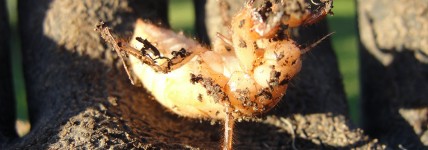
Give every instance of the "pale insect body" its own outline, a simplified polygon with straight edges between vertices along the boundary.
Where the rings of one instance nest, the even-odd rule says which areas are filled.
[[[285,30],[289,27],[296,27],[302,24],[312,24],[319,20],[329,13],[332,6],[332,0],[321,0],[322,4],[315,3],[316,9],[306,9],[297,16],[282,9],[285,2],[278,1],[274,4],[266,0],[259,8],[252,8],[254,1],[247,2],[245,7],[232,19],[230,30],[230,37],[219,34],[214,41],[211,50],[195,41],[172,31],[140,20],[136,22],[133,38],[129,45],[125,43],[116,41],[111,35],[108,29],[103,26],[98,27],[104,39],[112,44],[118,53],[123,51],[130,56],[132,71],[144,85],[161,104],[177,114],[192,118],[201,118],[225,121],[225,138],[223,148],[231,150],[233,121],[237,119],[243,119],[259,115],[273,108],[279,101],[285,93],[289,82],[301,69],[301,54],[308,50],[302,51],[293,40],[289,39]],[[126,65],[125,69],[130,76]]]
[[[258,44],[259,51],[265,51],[258,54],[259,64],[254,64],[254,70],[246,71],[240,62],[243,58],[236,57],[233,51],[227,51],[214,47],[214,51],[208,50],[193,40],[185,38],[184,36],[139,20],[136,26],[135,37],[141,37],[157,44],[159,49],[164,56],[169,57],[173,51],[177,51],[183,48],[192,54],[187,57],[192,57],[180,67],[166,74],[154,70],[149,66],[141,63],[139,59],[131,56],[132,69],[142,82],[145,87],[150,90],[157,100],[163,105],[169,108],[177,114],[193,118],[224,119],[226,114],[224,110],[226,106],[224,103],[230,103],[232,107],[237,110],[234,117],[247,116],[252,116],[268,110],[277,103],[284,93],[287,86],[286,82],[292,78],[300,69],[301,64],[300,57],[300,51],[292,41],[283,41],[264,45]],[[138,49],[145,46],[143,44],[135,40],[130,43]],[[278,82],[275,86],[272,82]],[[157,40],[162,38],[162,42]]]
[[[138,20],[135,31],[135,37],[139,37],[147,39],[153,43],[157,43],[159,49],[164,56],[171,57],[171,53],[174,51],[179,51],[182,47],[191,53],[187,62],[183,62],[183,65],[167,74],[153,70],[150,66],[144,64],[137,58],[133,56],[130,57],[133,71],[137,75],[144,85],[154,96],[160,103],[174,112],[180,115],[195,118],[217,118],[225,115],[223,109],[223,104],[214,101],[220,101],[212,96],[208,96],[207,89],[201,84],[195,84],[191,82],[191,74],[200,74],[211,77],[213,81],[212,82],[223,86],[227,81],[223,75],[212,70],[208,64],[214,65],[214,63],[206,63],[201,57],[213,52],[202,46],[197,42],[187,38],[183,35],[174,33],[170,30],[164,29],[151,24],[140,21]],[[130,44],[138,48],[144,47],[144,44],[134,40]],[[216,59],[211,59],[207,61],[216,61],[222,57],[210,56]],[[158,41],[158,39],[162,39],[162,41]]]

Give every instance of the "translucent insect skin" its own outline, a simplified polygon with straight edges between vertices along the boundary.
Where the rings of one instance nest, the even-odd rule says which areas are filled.
[[[257,116],[273,108],[285,94],[290,80],[300,71],[302,64],[300,56],[308,50],[302,49],[287,36],[287,27],[297,27],[303,24],[312,24],[329,14],[332,4],[332,0],[321,0],[323,3],[316,3],[316,9],[306,9],[298,15],[288,14],[282,9],[283,3],[272,4],[270,1],[257,8],[253,8],[254,1],[247,2],[245,7],[235,15],[231,22],[230,33],[225,36],[219,33],[210,50],[193,39],[187,38],[183,35],[164,28],[159,27],[153,24],[138,20],[135,26],[134,34],[130,44],[115,40],[110,33],[109,29],[103,26],[98,26],[104,39],[113,45],[118,53],[125,52],[131,60],[132,75],[125,64],[125,69],[130,76],[135,75],[143,84],[146,89],[150,91],[157,101],[178,115],[193,118],[224,120],[225,126],[224,149],[231,149],[234,120],[245,119]],[[265,15],[268,11],[271,15]]]
[[[187,38],[183,35],[140,20],[136,24],[133,39],[130,44],[138,50],[148,46],[136,40],[138,38],[146,39],[156,46],[163,57],[172,58],[172,54],[184,48],[189,55],[181,61],[170,66],[169,70],[160,71],[152,68],[154,66],[141,63],[141,58],[137,58],[131,55],[132,69],[135,74],[147,89],[152,92],[157,101],[175,113],[185,117],[224,120],[229,113],[231,113],[234,119],[253,117],[261,114],[273,108],[285,94],[289,82],[301,69],[301,50],[294,41],[286,37],[277,37],[286,34],[280,29],[283,25],[295,27],[304,24],[311,24],[330,13],[321,8],[317,13],[305,12],[299,17],[289,15],[288,19],[284,20],[282,11],[271,16],[271,23],[260,19],[258,12],[264,9],[274,9],[275,4],[270,8],[259,8],[259,10],[252,8],[253,1],[249,1],[246,5],[232,20],[231,24],[230,37],[220,35],[213,41],[212,50],[200,45],[197,41]],[[165,59],[157,59],[155,64],[161,66],[169,61]],[[231,112],[226,112],[227,106]]]
[[[272,108],[285,93],[288,81],[298,73],[301,67],[300,50],[291,40],[285,40],[274,42],[270,42],[266,39],[262,38],[248,44],[241,54],[233,50],[244,49],[235,43],[229,52],[224,44],[215,44],[212,52],[199,44],[194,40],[185,38],[184,36],[139,20],[136,26],[135,37],[141,37],[157,44],[159,50],[167,57],[171,57],[171,52],[183,48],[192,53],[189,59],[178,68],[173,70],[169,73],[157,72],[150,66],[141,63],[139,59],[131,56],[132,65],[132,69],[142,82],[145,87],[150,91],[160,103],[174,112],[180,115],[193,118],[199,118],[216,119],[221,120],[225,118],[225,107],[233,107],[235,118],[258,115]],[[137,49],[143,47],[142,43],[134,40],[130,44],[135,46]],[[251,62],[251,68],[245,66],[242,62]],[[219,38],[217,42],[223,42]],[[258,46],[256,50],[254,46]]]

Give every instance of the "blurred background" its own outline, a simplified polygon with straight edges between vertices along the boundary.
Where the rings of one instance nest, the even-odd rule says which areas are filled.
[[[333,9],[334,15],[327,17],[329,23],[330,31],[335,32],[332,36],[335,51],[338,58],[339,66],[348,100],[349,101],[350,111],[352,121],[358,125],[360,123],[358,106],[359,92],[358,65],[358,60],[356,31],[355,2],[351,0],[335,0]],[[9,19],[11,26],[11,45],[12,68],[14,88],[17,101],[17,129],[20,136],[25,135],[30,129],[30,125],[28,122],[28,113],[27,109],[24,79],[23,77],[20,44],[17,27],[17,0],[7,0]],[[176,31],[182,31],[190,37],[194,32],[193,27],[195,18],[192,0],[170,0],[169,11],[169,19],[173,29]]]

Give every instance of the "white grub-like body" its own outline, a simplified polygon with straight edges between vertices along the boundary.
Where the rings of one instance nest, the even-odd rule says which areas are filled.
[[[232,45],[228,45],[221,39],[216,39],[211,51],[194,40],[187,38],[181,34],[174,33],[170,30],[158,27],[152,24],[141,21],[137,21],[133,39],[130,44],[139,50],[145,45],[135,40],[136,37],[140,37],[149,41],[158,48],[162,56],[168,57],[172,57],[171,52],[178,51],[182,48],[192,53],[187,60],[180,63],[179,67],[167,73],[157,72],[149,66],[142,63],[138,58],[130,56],[133,71],[137,77],[141,80],[145,88],[149,90],[160,103],[179,115],[194,118],[202,118],[222,120],[226,117],[225,107],[232,107],[234,118],[256,116],[270,109],[277,104],[277,103],[285,93],[289,80],[299,72],[301,67],[300,50],[292,40],[282,40],[274,41],[271,39],[259,37],[254,38],[249,35],[245,36],[245,34],[257,34],[255,33],[241,33],[242,37],[234,34],[242,29],[235,29],[232,24]],[[241,43],[235,44],[237,39]],[[236,52],[237,49],[241,49],[241,52]],[[247,42],[245,47],[242,42]],[[164,63],[160,61],[157,63]]]
[[[224,136],[223,149],[232,149],[233,128],[235,120],[250,118],[261,114],[273,108],[285,94],[290,80],[299,72],[302,65],[300,55],[308,50],[308,47],[301,50],[289,37],[287,29],[315,23],[321,19],[327,14],[331,14],[332,0],[322,0],[318,2],[312,1],[310,5],[307,0],[287,1],[263,1],[259,7],[253,8],[254,0],[249,0],[244,8],[235,15],[232,19],[229,33],[218,34],[210,49],[191,39],[167,29],[159,27],[153,24],[138,20],[135,26],[134,35],[129,45],[122,40],[114,38],[109,29],[104,23],[97,25],[97,30],[106,41],[112,45],[124,64],[125,70],[132,82],[132,76],[136,76],[160,103],[175,113],[185,117],[220,120],[224,120]],[[125,62],[124,56],[129,56],[133,75]],[[324,37],[314,44],[319,43]]]
[[[210,69],[205,62],[201,63],[201,55],[210,51],[194,40],[186,38],[184,35],[175,33],[171,30],[160,28],[154,25],[138,20],[136,26],[134,33],[134,37],[141,37],[155,44],[161,53],[169,57],[172,51],[177,51],[183,48],[193,52],[190,60],[180,67],[168,73],[158,72],[146,64],[141,63],[141,61],[132,55],[130,57],[133,72],[142,82],[145,88],[150,91],[157,101],[179,115],[194,118],[219,118],[215,116],[225,116],[223,109],[224,106],[220,103],[216,103],[213,96],[208,96],[207,91],[201,84],[192,84],[190,74],[205,74],[218,79],[224,79],[216,81],[223,85],[228,81],[221,74],[215,72]],[[135,40],[131,41],[131,45],[136,47],[137,49],[143,47],[143,44]]]
[[[301,70],[301,49],[287,36],[287,28],[297,27],[304,24],[312,24],[323,18],[327,14],[331,13],[332,0],[324,0],[320,3],[307,4],[306,1],[300,0],[298,5],[306,8],[302,10],[292,4],[281,1],[270,2],[265,0],[260,7],[253,8],[254,1],[249,1],[244,8],[233,17],[230,26],[230,33],[223,33],[227,36],[219,34],[210,49],[201,45],[196,41],[167,29],[139,20],[136,24],[133,39],[130,44],[136,49],[124,51],[135,53],[130,55],[133,72],[142,82],[145,87],[154,95],[155,99],[175,113],[185,117],[223,120],[245,118],[259,115],[269,110],[276,105],[286,92],[290,80]],[[160,53],[155,52],[151,54],[146,53],[148,49],[154,49]],[[186,55],[178,56],[177,52],[185,50]],[[134,54],[140,50],[144,54]]]

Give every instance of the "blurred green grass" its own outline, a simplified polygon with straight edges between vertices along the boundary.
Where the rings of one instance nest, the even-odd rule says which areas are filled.
[[[187,35],[191,35],[195,32],[193,27],[194,25],[195,17],[195,13],[193,7],[192,0],[172,0],[168,1],[170,2],[168,13],[168,18],[170,23],[175,31],[182,31]]]
[[[23,136],[29,132],[30,128],[27,105],[26,99],[26,95],[23,71],[20,42],[18,28],[17,24],[18,20],[17,4],[17,0],[7,0],[7,9],[9,17],[10,31],[10,45],[11,51],[10,55],[12,63],[12,70],[14,90],[16,102],[16,116],[17,114],[16,128],[19,136]]]
[[[359,100],[360,90],[358,71],[359,72],[358,60],[357,41],[357,34],[356,11],[355,2],[351,0],[335,0],[334,3],[334,9],[333,7],[334,16],[329,16],[328,19],[330,31],[335,33],[332,37],[333,46],[339,61],[339,68],[342,75],[346,93],[349,104],[350,110],[351,118],[355,123],[360,124]]]
[[[339,61],[339,68],[343,78],[345,89],[349,103],[351,118],[356,124],[360,123],[358,106],[359,94],[358,62],[356,31],[355,6],[354,1],[350,0],[335,0],[333,10],[334,16],[328,16],[330,31],[336,33],[332,35],[333,45]],[[22,70],[21,54],[17,26],[17,0],[7,0],[9,19],[11,25],[12,35],[11,47],[12,51],[11,55],[13,68],[12,67],[14,87],[17,101],[17,114],[18,120],[28,121],[28,116],[24,80]],[[192,0],[171,0],[169,7],[169,18],[172,28],[177,31],[183,31],[185,34],[190,35],[194,33],[193,27],[195,18],[193,14],[195,13],[192,4]]]

